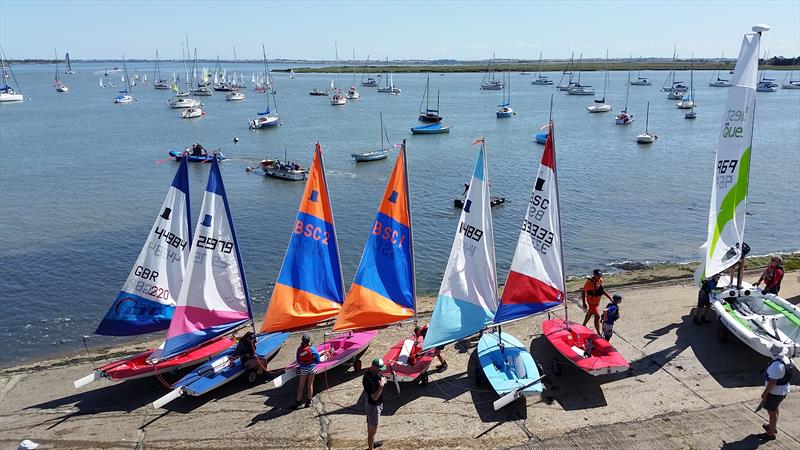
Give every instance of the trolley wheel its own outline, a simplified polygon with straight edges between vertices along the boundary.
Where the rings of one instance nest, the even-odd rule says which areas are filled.
[[[717,335],[719,342],[727,342],[730,333],[719,317],[718,320]]]
[[[429,381],[429,375],[427,371],[426,371],[422,373],[420,377],[420,384],[423,386],[427,385]]]
[[[361,359],[356,359],[353,364],[353,368],[355,372],[361,371],[362,367],[362,363]]]
[[[252,384],[256,382],[258,378],[258,375],[256,371],[252,371],[251,369],[248,374],[248,382]]]

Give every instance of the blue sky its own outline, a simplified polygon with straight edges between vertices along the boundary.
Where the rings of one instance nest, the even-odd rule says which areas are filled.
[[[338,42],[340,58],[349,59],[354,47],[359,60],[369,54],[372,59],[486,59],[495,51],[498,58],[537,58],[541,49],[545,58],[568,58],[572,50],[587,57],[603,57],[607,48],[612,57],[643,56],[671,56],[673,44],[677,44],[679,56],[717,57],[723,50],[727,56],[735,57],[742,36],[755,22],[772,25],[761,44],[772,55],[797,56],[800,52],[800,0],[770,1],[538,1],[341,1],[319,2],[295,1],[72,1],[0,0],[0,43],[10,58],[52,58],[54,46],[62,53],[68,50],[74,59],[111,58],[152,58],[157,47],[162,58],[178,58],[185,32],[201,58],[232,58],[234,45],[240,58],[259,59],[261,42],[266,44],[270,58],[334,59],[334,41]]]

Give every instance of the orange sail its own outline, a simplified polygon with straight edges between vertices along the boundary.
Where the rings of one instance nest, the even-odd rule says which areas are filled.
[[[361,259],[358,270],[333,329],[339,331],[380,327],[414,316],[415,302],[415,282],[409,194],[406,161],[405,144],[399,153]]]

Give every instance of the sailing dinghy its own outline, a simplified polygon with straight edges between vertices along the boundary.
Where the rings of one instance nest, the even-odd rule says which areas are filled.
[[[339,314],[344,298],[344,289],[333,215],[329,197],[321,146],[317,144],[303,195],[286,254],[260,331],[269,333],[305,330],[335,318]],[[316,367],[317,375],[347,362],[352,362],[356,370],[360,370],[360,357],[377,334],[376,330],[338,334],[315,347],[323,359]],[[273,380],[275,386],[280,387],[297,376],[297,361],[287,367],[282,375]]]
[[[700,248],[701,264],[696,275],[699,282],[722,272],[736,264],[741,258],[744,235],[756,94],[759,46],[762,32],[769,30],[769,26],[757,25],[744,37],[727,97],[726,112],[717,149],[710,205],[707,240]],[[740,264],[737,278],[724,277],[729,285],[721,278],[711,296],[712,306],[718,315],[722,333],[730,332],[760,354],[771,357],[770,347],[777,346],[783,348],[783,354],[792,357],[800,356],[800,309],[779,296],[766,293],[741,280],[743,269]]]
[[[454,342],[483,331],[478,346],[477,355],[481,369],[475,373],[477,383],[484,375],[501,398],[495,404],[495,409],[499,409],[521,395],[527,396],[540,395],[542,390],[541,378],[537,367],[526,347],[507,333],[503,334],[499,327],[494,331],[484,331],[488,327],[494,325],[498,310],[497,281],[488,174],[488,164],[484,141],[480,138],[481,147],[465,200],[451,252],[423,346],[423,351]]]
[[[388,325],[413,318],[416,322],[416,300],[413,243],[411,227],[410,199],[405,142],[403,142],[387,185],[354,279],[333,329],[339,331],[382,328]],[[384,373],[388,380],[395,382],[399,392],[398,382],[411,382],[425,375],[434,355],[434,351],[422,352],[416,337],[412,335],[397,342],[383,357],[389,368]]]
[[[188,173],[188,164],[184,162],[179,166],[154,224],[119,294],[94,333],[95,335],[116,336],[135,336],[167,329],[173,316],[177,298],[181,290],[190,248],[191,233]],[[74,382],[77,388],[103,377],[111,378],[133,359],[140,360],[150,354],[146,351],[144,355],[138,355],[98,367],[92,374]]]
[[[523,308],[523,299],[533,303],[528,307],[537,312],[553,308],[563,303],[565,298],[565,290],[562,235],[558,197],[557,175],[554,140],[554,129],[551,121],[536,185],[532,194],[528,212],[504,293],[504,300],[508,292],[508,303],[515,309]],[[555,349],[578,368],[591,375],[604,375],[628,370],[629,364],[613,346],[591,329],[568,320],[568,308],[564,308],[566,319],[554,318],[543,320],[542,332]],[[537,221],[537,214],[543,218]]]

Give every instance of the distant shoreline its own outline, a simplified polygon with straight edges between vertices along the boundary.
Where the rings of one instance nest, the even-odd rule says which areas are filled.
[[[296,73],[334,73],[338,70],[342,73],[377,73],[381,72],[396,73],[481,73],[487,70],[487,62],[463,62],[441,63],[430,61],[394,61],[388,66],[373,63],[365,67],[364,61],[357,61],[355,67],[349,62],[342,62],[340,66],[331,61],[312,61],[276,60],[269,63],[295,66],[270,70],[278,73],[292,70]],[[671,59],[645,59],[632,62],[628,60],[612,60],[607,63],[602,60],[585,60],[579,65],[580,71],[589,72],[603,71],[607,68],[611,71],[665,71],[673,68]],[[515,62],[497,62],[494,66],[495,72],[528,72],[533,74],[539,71],[539,61],[519,61]],[[694,61],[694,69],[699,70],[734,70],[735,60],[702,59]],[[567,69],[570,61],[564,60],[542,61],[541,72],[561,72]],[[13,65],[55,64],[54,60],[27,59],[8,61]],[[73,64],[97,64],[122,65],[122,60],[73,60]],[[800,70],[800,65],[762,65],[758,69],[788,71]],[[681,59],[675,62],[674,69],[683,71],[690,69],[690,60]],[[217,64],[217,60],[200,60],[196,63],[211,68]],[[155,60],[126,60],[125,63],[144,63],[155,64]],[[242,64],[262,64],[262,61],[252,60],[237,61]],[[229,60],[220,60],[218,64],[228,66],[238,62]],[[161,64],[167,63],[180,64],[182,60],[160,60]],[[309,67],[310,64],[326,64],[321,67]]]

